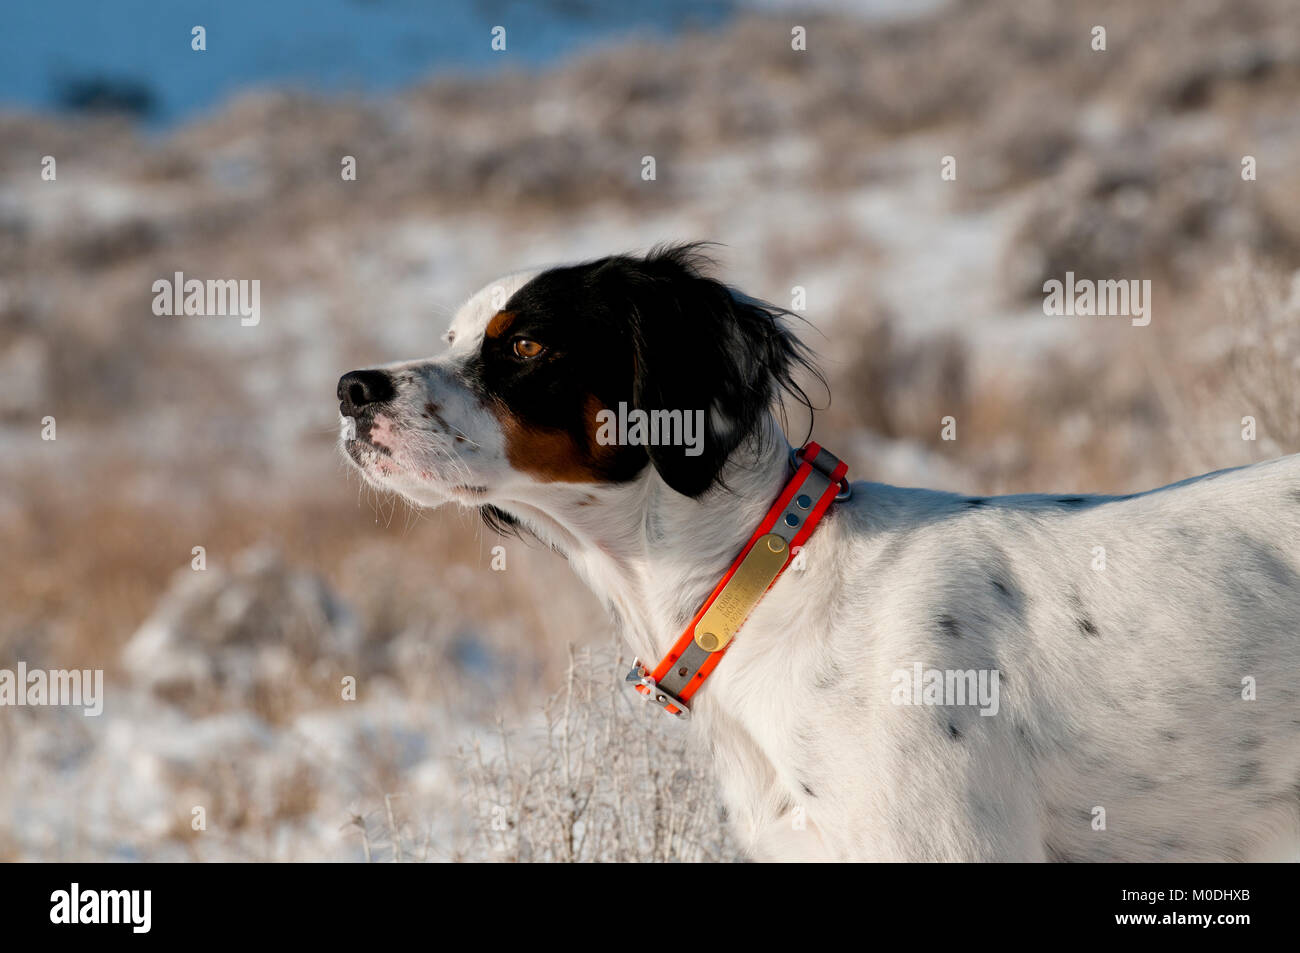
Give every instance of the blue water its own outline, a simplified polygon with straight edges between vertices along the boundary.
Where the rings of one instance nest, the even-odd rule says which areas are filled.
[[[375,93],[399,88],[434,73],[538,66],[631,34],[669,35],[690,28],[714,28],[732,14],[735,0],[0,0],[0,108],[71,112],[105,108],[130,114],[151,125],[168,125],[208,110],[248,86],[289,86],[328,94],[343,92]],[[506,27],[506,52],[491,51],[491,29],[498,24]],[[191,28],[205,26],[207,52],[191,50]]]

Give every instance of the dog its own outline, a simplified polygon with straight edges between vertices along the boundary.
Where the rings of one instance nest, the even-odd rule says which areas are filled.
[[[1300,456],[1292,456],[1128,496],[969,496],[856,481],[849,499],[834,503],[802,551],[802,565],[781,575],[753,610],[693,705],[691,723],[710,749],[730,821],[751,856],[763,860],[990,861],[1241,861],[1300,857]],[[499,530],[532,533],[567,557],[641,659],[659,659],[679,637],[790,478],[789,446],[774,410],[783,395],[807,403],[796,376],[814,369],[785,312],[717,282],[697,246],[676,246],[507,277],[476,293],[455,315],[440,357],[349,372],[338,382],[344,453],[371,483],[429,508],[451,503],[476,508]],[[619,407],[700,415],[704,438],[693,446],[603,439],[598,419]]]

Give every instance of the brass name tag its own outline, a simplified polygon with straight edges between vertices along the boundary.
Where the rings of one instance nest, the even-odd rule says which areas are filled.
[[[699,647],[708,652],[717,652],[727,645],[784,566],[787,558],[787,543],[780,535],[770,533],[758,539],[721,592],[697,624],[694,638]]]

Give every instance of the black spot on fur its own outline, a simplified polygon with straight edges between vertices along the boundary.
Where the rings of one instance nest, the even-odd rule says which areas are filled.
[[[1022,611],[1023,594],[1015,588],[1013,583],[991,576],[990,582],[1003,603],[1011,610],[1018,612]]]
[[[960,739],[962,734],[960,730],[953,723],[949,723],[947,727],[948,734],[954,739]]]
[[[1257,783],[1260,777],[1261,765],[1259,761],[1249,761],[1241,765],[1232,781],[1233,786],[1237,787],[1246,786]]]
[[[553,543],[548,544],[507,512],[489,504],[478,507],[480,517],[484,525],[502,537],[514,537],[526,543],[535,542],[548,546],[554,552],[563,556],[567,555],[561,547]]]
[[[843,680],[843,670],[832,660],[826,663],[816,676],[814,684],[817,689],[828,690],[833,688]]]
[[[890,532],[886,545],[881,554],[881,562],[885,565],[894,565],[900,562],[910,543],[911,534],[905,531]]]
[[[943,615],[938,620],[938,626],[945,634],[953,638],[961,638],[961,633],[959,625],[956,619],[949,615]]]
[[[1075,623],[1080,632],[1087,636],[1094,637],[1098,635],[1098,630],[1086,611],[1081,597],[1077,588],[1071,592],[1068,600],[1072,611],[1075,615]]]
[[[1071,856],[1058,846],[1049,842],[1044,842],[1043,847],[1046,857],[1049,862],[1060,863],[1068,863],[1073,862]]]
[[[1157,786],[1155,781],[1150,777],[1145,775],[1137,774],[1132,777],[1132,783],[1136,791],[1147,792],[1154,790]]]
[[[1017,725],[1017,739],[1020,745],[1023,747],[1030,757],[1034,757],[1041,751],[1035,740],[1023,725]]]
[[[523,539],[526,531],[516,518],[503,510],[491,505],[484,505],[479,508],[480,515],[485,526],[502,536],[511,536]]]
[[[806,782],[800,782],[802,790],[810,797],[817,797],[812,790]]]
[[[455,428],[450,427],[440,412],[441,406],[429,400],[425,405],[422,415],[423,418],[433,420],[443,433],[451,435],[455,434]]]

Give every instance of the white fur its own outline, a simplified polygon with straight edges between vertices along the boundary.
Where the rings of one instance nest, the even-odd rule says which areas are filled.
[[[1130,498],[1089,497],[1079,506],[1044,496],[1003,497],[976,504],[950,494],[857,482],[851,501],[835,505],[805,548],[806,569],[787,571],[750,617],[727,655],[694,700],[693,726],[710,745],[730,816],[754,856],[766,859],[977,860],[1195,860],[1296,858],[1300,831],[1300,455],[1198,478]],[[724,475],[729,487],[693,500],[673,492],[649,466],[636,480],[618,486],[540,483],[509,468],[498,425],[457,379],[457,366],[478,348],[492,308],[489,287],[469,301],[453,322],[454,343],[443,357],[389,367],[398,380],[397,413],[384,425],[392,460],[362,454],[361,467],[370,480],[425,505],[493,503],[564,552],[579,575],[608,604],[626,640],[643,659],[658,660],[669,648],[788,479],[786,444],[773,419],[766,450],[734,453]],[[928,669],[996,669],[1001,678],[999,713],[985,718],[974,708],[891,704],[892,674],[917,663]],[[450,430],[434,430],[418,411],[431,398]],[[1246,677],[1257,683],[1256,700],[1241,697]],[[509,294],[530,276],[497,282]],[[1105,547],[1105,569],[1097,570],[1096,547]]]

